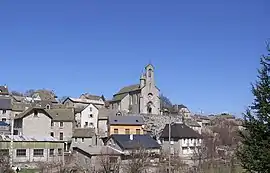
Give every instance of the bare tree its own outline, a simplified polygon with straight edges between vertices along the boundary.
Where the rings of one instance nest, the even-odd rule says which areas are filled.
[[[180,157],[178,153],[173,153],[175,154],[171,155],[170,162],[171,168],[171,172],[176,173],[182,173],[187,171],[188,165],[184,163],[182,158]],[[159,166],[157,172],[158,173],[162,173],[167,172],[169,167],[168,168],[169,162],[169,153],[163,151],[160,156],[159,161]]]
[[[100,157],[99,155],[98,158],[98,159],[100,166],[99,172],[102,173],[119,173],[121,163],[120,161],[120,157],[116,156],[112,156],[107,154],[108,153],[101,153]]]
[[[24,96],[31,97],[32,97],[35,92],[35,90],[34,89],[31,89],[27,90],[24,94]]]
[[[130,151],[129,155],[122,161],[123,167],[124,172],[129,173],[144,173],[150,169],[152,165],[152,163],[151,163],[155,157],[155,155],[150,153],[142,147],[140,146],[142,145],[138,145],[138,147],[134,147],[134,149]]]
[[[16,91],[11,91],[11,94],[14,96],[23,96],[23,93]]]

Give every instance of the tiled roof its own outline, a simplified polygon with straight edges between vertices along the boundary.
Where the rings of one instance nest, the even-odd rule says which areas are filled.
[[[140,116],[113,116],[109,117],[109,124],[112,125],[143,125],[144,123],[143,118]]]
[[[97,101],[101,99],[101,96],[93,95],[92,95],[88,93],[84,93],[86,94],[82,94],[80,98],[83,98],[91,100],[97,100]]]
[[[41,100],[44,100],[53,102],[57,102],[58,101],[54,98],[56,98],[55,94],[51,91],[42,89],[43,90],[38,90],[33,93],[36,94],[37,92]]]
[[[185,119],[185,123],[189,126],[196,127],[201,127],[200,124],[193,120],[189,119],[188,119],[186,121]]]
[[[106,118],[106,119],[111,116],[114,116],[118,113],[116,112],[120,112],[117,110],[104,108],[100,108],[99,111],[99,115],[98,113],[99,119],[103,119]]]
[[[128,95],[128,93],[124,93],[120,94],[114,95],[113,100],[112,98],[111,102],[115,102],[120,101]]]
[[[134,91],[140,90],[140,84],[134,84],[136,85],[132,85],[124,87],[116,94],[128,93]]]
[[[74,114],[72,109],[50,109],[45,111],[47,112],[51,115],[53,120],[56,121],[70,122],[74,121]]]
[[[90,138],[94,136],[95,134],[95,130],[92,128],[78,128],[74,129],[73,133],[73,137],[76,138]]]
[[[46,137],[37,136],[33,137],[35,136],[25,136],[17,135],[13,135],[13,141],[18,141],[33,142],[59,142],[57,141],[61,142],[63,141],[60,141],[55,138],[50,136]],[[0,141],[11,141],[12,137],[12,135],[0,135]]]
[[[130,139],[130,137],[131,135],[119,134],[114,134],[109,137],[111,138],[123,149],[134,149],[138,148],[151,149],[159,149],[160,147],[156,140],[154,140],[151,136],[147,134],[143,135],[132,135],[133,137],[133,140]]]
[[[172,124],[171,127],[171,138],[181,138],[179,139],[188,138],[202,138],[202,136],[198,133],[186,125],[184,124],[180,124],[176,123],[178,124]],[[167,123],[165,127],[163,130],[160,138],[168,138],[169,136],[169,126]]]
[[[119,155],[124,154],[120,151],[118,151],[109,146],[89,146],[81,144],[78,144],[73,147],[73,150],[77,151],[81,151],[80,150],[85,152],[92,156],[95,155]]]
[[[10,98],[1,98],[0,101],[0,109],[9,110],[11,110],[12,109],[11,100]]]

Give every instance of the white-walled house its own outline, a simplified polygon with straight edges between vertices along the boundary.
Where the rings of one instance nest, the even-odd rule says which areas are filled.
[[[66,107],[78,108],[82,108],[90,104],[93,104],[98,107],[104,107],[105,105],[105,103],[101,96],[84,97],[84,95],[83,95],[79,98],[75,98],[69,97],[64,100],[63,103]]]
[[[82,108],[75,108],[75,119],[77,126],[77,127],[84,128],[94,128],[96,133],[97,133],[98,119],[98,115],[99,109],[93,104],[88,104],[88,105]]]
[[[169,125],[167,124],[163,130],[161,135],[160,138],[160,142],[161,140],[163,150],[167,152],[171,152],[171,153],[176,154],[184,158],[191,158],[197,150],[201,147],[202,143],[202,136],[197,132],[183,123],[176,123],[171,125],[171,143],[169,143]],[[169,149],[170,144],[171,146],[171,151]]]

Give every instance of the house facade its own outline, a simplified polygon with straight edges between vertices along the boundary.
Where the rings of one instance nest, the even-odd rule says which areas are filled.
[[[98,128],[98,114],[99,110],[98,107],[93,104],[89,104],[84,107],[80,108],[75,108],[75,114],[76,126],[82,128],[94,128],[97,134]]]
[[[0,152],[4,154],[2,155],[10,156],[14,164],[20,166],[18,165],[25,166],[25,165],[32,166],[37,166],[38,163],[43,162],[63,163],[64,161],[64,157],[63,153],[64,147],[64,143],[54,138],[49,136],[38,137],[30,136],[32,137],[15,135],[13,137],[13,150],[10,150],[11,140],[12,136],[10,135],[0,135],[0,141],[1,143],[0,148]]]
[[[143,130],[144,124],[143,118],[139,116],[110,116],[108,122],[108,129],[109,135],[116,134],[127,134],[125,135],[134,134],[139,135],[143,134]]]
[[[176,123],[171,125],[171,142],[169,142],[169,125],[167,124],[163,130],[161,135],[160,138],[162,145],[162,147],[164,151],[172,154],[177,155],[183,158],[191,158],[195,153],[201,147],[202,143],[202,136],[197,132],[183,123]]]
[[[159,90],[156,86],[154,69],[153,65],[150,64],[145,67],[145,72],[141,75],[140,82],[139,84],[127,86],[128,87],[123,87],[118,93],[114,94],[113,98],[110,102],[110,108],[119,110],[131,113],[140,114],[160,114],[160,105]]]
[[[64,100],[63,103],[66,107],[79,108],[83,108],[90,104],[92,104],[99,108],[105,106],[105,103],[102,97],[98,96],[91,95],[87,94],[83,94],[79,97],[81,98],[75,98],[69,97]]]
[[[12,105],[11,98],[2,96],[0,96],[0,121],[6,122],[6,123],[10,124],[10,120],[12,115]]]
[[[42,108],[29,108],[29,109],[20,114],[16,116],[15,115],[14,124],[14,135],[37,136],[51,136],[55,138],[60,141],[64,141],[65,143],[65,150],[68,150],[68,147],[71,142],[72,136],[72,132],[74,120],[74,114],[71,109],[60,109],[46,110]]]

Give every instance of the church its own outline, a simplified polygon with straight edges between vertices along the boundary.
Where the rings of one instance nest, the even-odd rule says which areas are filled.
[[[113,100],[109,101],[111,110],[112,109],[117,109],[128,113],[137,114],[160,114],[160,98],[159,96],[160,90],[156,87],[155,82],[154,67],[152,64],[148,64],[145,68],[145,72],[141,75],[139,84],[132,85],[124,87],[123,88],[119,90],[119,92],[113,95]]]

